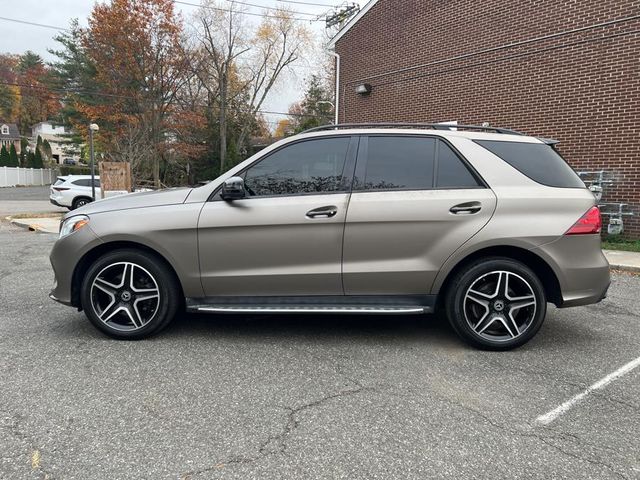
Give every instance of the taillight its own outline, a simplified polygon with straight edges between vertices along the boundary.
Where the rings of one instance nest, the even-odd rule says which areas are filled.
[[[581,217],[566,233],[566,235],[593,234],[599,234],[601,231],[602,224],[600,211],[598,207],[594,206]]]
[[[70,189],[70,187],[51,187],[55,190],[60,192],[61,191],[65,191]]]

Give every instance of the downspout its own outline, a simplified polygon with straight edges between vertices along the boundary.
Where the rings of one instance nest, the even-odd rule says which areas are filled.
[[[339,117],[340,95],[340,67],[341,61],[340,55],[335,52],[336,51],[327,50],[328,53],[336,58],[336,63],[335,86],[335,108],[334,106],[335,114],[335,118],[334,123],[336,126],[339,122]]]

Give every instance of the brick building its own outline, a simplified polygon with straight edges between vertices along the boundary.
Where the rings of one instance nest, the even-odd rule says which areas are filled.
[[[635,216],[624,216],[625,236],[640,238],[640,0],[519,0],[513,1],[483,0],[372,0],[337,33],[330,43],[340,58],[338,114],[341,122],[432,122],[449,121],[507,127],[529,134],[561,140],[558,149],[578,172],[604,170],[603,199],[605,212],[619,210],[619,203],[629,204],[622,210],[634,212]],[[372,88],[368,94],[356,94],[356,87],[367,84]],[[585,180],[599,181],[598,175],[585,175]],[[605,229],[611,215],[604,215]]]

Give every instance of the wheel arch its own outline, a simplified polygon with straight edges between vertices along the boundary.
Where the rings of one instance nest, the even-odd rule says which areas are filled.
[[[536,254],[524,248],[508,245],[492,246],[479,249],[467,255],[457,262],[449,271],[440,285],[435,284],[432,293],[438,294],[440,302],[444,296],[438,293],[446,291],[455,275],[471,263],[483,258],[496,257],[503,257],[512,259],[521,262],[532,270],[540,280],[544,288],[547,299],[557,306],[561,305],[563,301],[560,283],[556,274],[550,265],[542,258]]]
[[[182,283],[173,265],[160,253],[156,250],[144,244],[132,241],[111,241],[113,242],[102,243],[85,253],[78,262],[73,272],[71,284],[71,304],[81,310],[80,295],[82,280],[92,264],[99,258],[105,254],[118,249],[129,249],[141,251],[151,255],[155,257],[166,266],[169,271],[173,276],[180,290],[180,297],[184,298],[183,288]]]

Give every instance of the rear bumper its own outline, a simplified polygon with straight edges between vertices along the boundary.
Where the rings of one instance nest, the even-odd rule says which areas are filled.
[[[555,241],[538,247],[531,250],[541,257],[550,265],[557,277],[560,286],[562,302],[557,306],[562,308],[593,304],[598,302],[605,298],[610,284],[610,277],[609,264],[601,249],[601,240],[599,235],[573,235],[562,237]]]
[[[66,206],[62,205],[57,201],[51,198],[50,199],[50,203],[56,206],[66,208]]]

